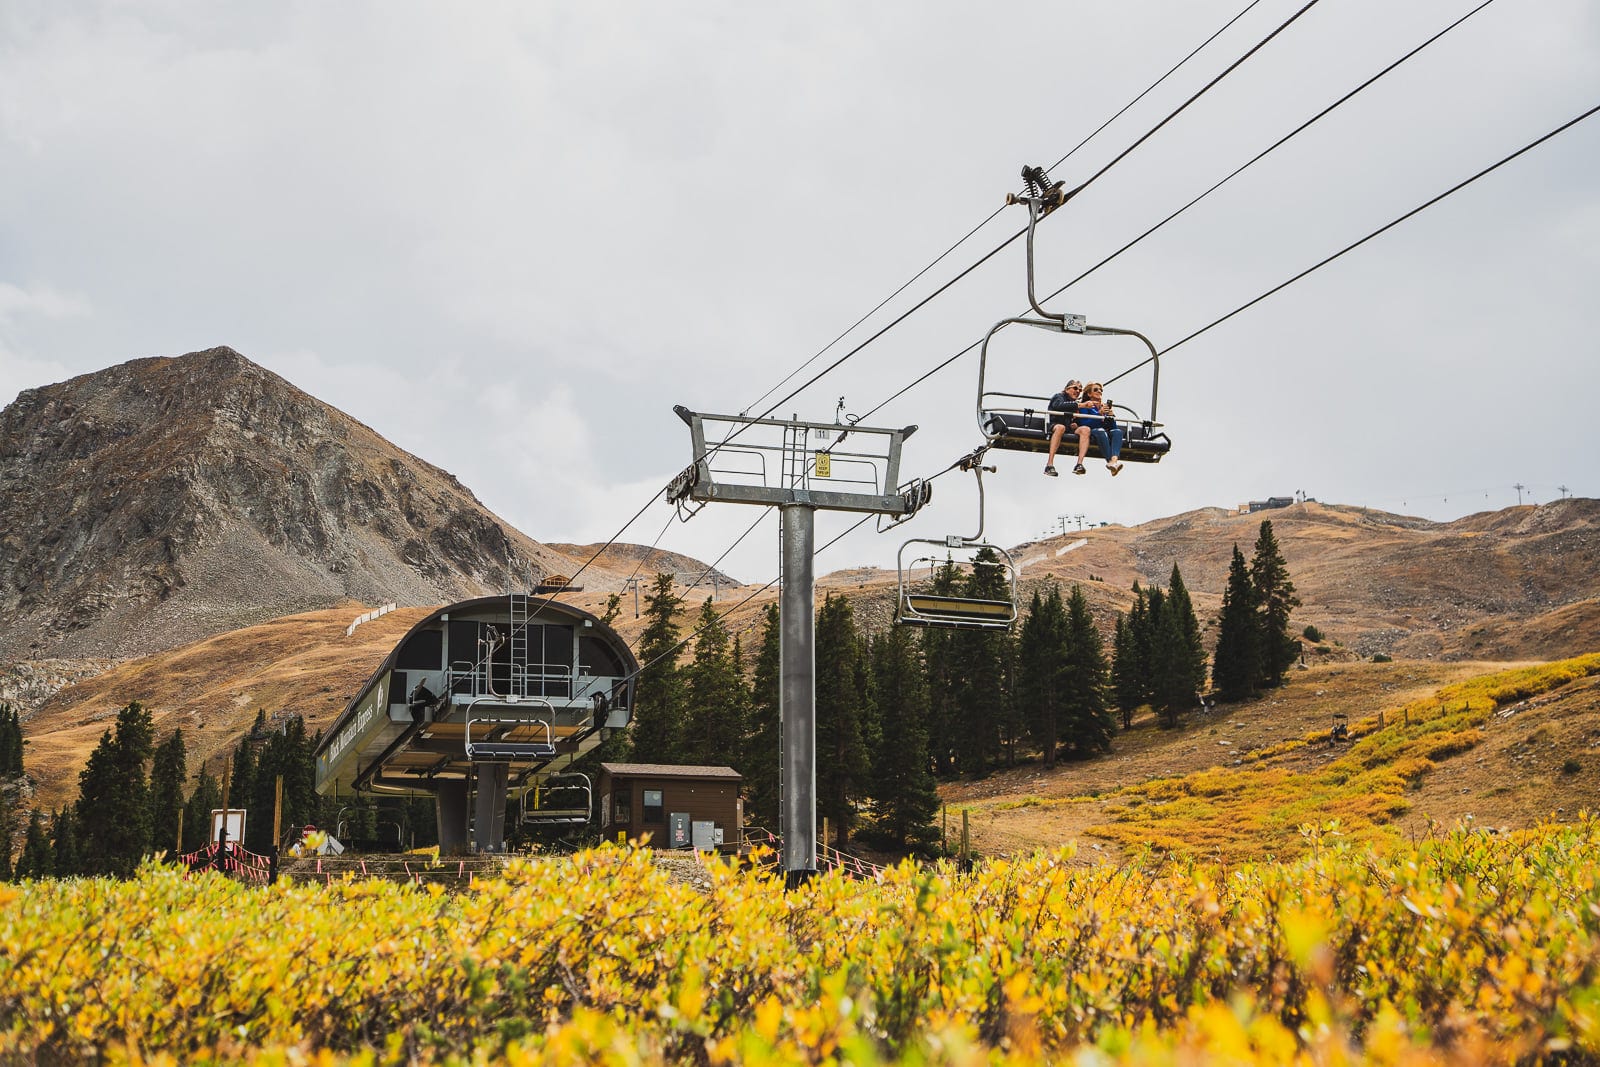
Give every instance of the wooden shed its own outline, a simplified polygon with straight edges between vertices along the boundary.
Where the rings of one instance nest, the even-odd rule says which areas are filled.
[[[599,784],[602,832],[608,837],[641,838],[648,834],[652,848],[714,847],[717,851],[738,852],[742,837],[742,802],[739,792],[742,776],[730,766],[689,766],[637,763],[602,763]]]

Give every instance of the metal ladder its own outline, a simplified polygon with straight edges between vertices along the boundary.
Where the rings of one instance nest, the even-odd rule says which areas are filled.
[[[523,592],[512,592],[508,594],[511,631],[509,637],[510,678],[508,686],[509,695],[520,698],[528,695],[528,595]]]
[[[781,467],[782,485],[786,488],[805,488],[809,481],[809,454],[808,432],[806,427],[789,423],[784,429]]]

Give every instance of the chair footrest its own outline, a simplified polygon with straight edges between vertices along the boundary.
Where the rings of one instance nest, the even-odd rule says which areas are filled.
[[[491,742],[477,742],[468,745],[466,749],[467,759],[477,761],[494,761],[547,759],[552,757],[557,753],[553,745],[541,743]]]

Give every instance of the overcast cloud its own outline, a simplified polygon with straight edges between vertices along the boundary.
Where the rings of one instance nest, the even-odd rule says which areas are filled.
[[[0,397],[128,360],[227,344],[458,476],[494,510],[540,541],[604,541],[689,460],[689,438],[670,406],[742,411],[999,205],[1024,163],[1053,163],[1242,8],[1246,0],[1111,0],[1009,8],[949,3],[755,4],[82,3],[10,0],[0,8]],[[1595,494],[1595,295],[1600,273],[1600,115],[1165,357],[1158,411],[1177,445],[1161,465],[1046,481],[1034,455],[993,453],[986,532],[1009,545],[1080,520],[1134,523],[1188,509],[1294,492],[1443,519],[1523,500]],[[1123,257],[1071,288],[1054,306],[1170,344],[1600,102],[1600,17],[1586,0],[1499,0]],[[1052,292],[1472,6],[1465,0],[1325,0],[1040,228],[1040,292]],[[781,413],[831,421],[838,398],[859,415],[1025,306],[1020,242],[794,400]],[[1081,183],[1302,5],[1299,0],[1262,0],[1197,58],[1053,173]],[[932,474],[981,441],[972,416],[977,362],[971,355],[873,415],[872,424],[921,426],[907,449],[906,472]],[[1142,356],[1136,342],[1040,336],[996,341],[994,372],[1048,394],[1067,376],[1110,378]],[[892,561],[901,536],[972,532],[976,494],[951,474],[924,515],[892,535],[861,531],[819,560],[819,570]],[[666,529],[661,545],[711,560],[756,514],[728,504]],[[894,314],[991,249],[1026,220],[1012,207],[888,308]],[[726,562],[742,580],[766,581],[776,570],[775,521]],[[1138,371],[1108,392],[1145,412],[1151,379]],[[648,544],[669,520],[658,502],[622,538]],[[854,519],[824,516],[819,542]]]

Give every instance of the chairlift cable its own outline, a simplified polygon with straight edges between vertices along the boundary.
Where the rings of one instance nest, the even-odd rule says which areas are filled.
[[[1167,353],[1196,338],[1341,257],[1489,174],[1600,111],[1600,105],[1596,105],[1487,167],[1309,267],[1163,349],[1158,355]],[[1149,357],[1106,381],[1108,385],[1149,363]]]
[[[759,418],[767,418],[780,407],[817,382],[957,283],[1028,232],[1023,227],[1003,242],[862,342],[770,406]],[[739,434],[730,434],[729,441]]]
[[[1291,284],[1299,280],[1357,248],[1436,203],[1457,192],[1522,155],[1580,122],[1592,116],[1595,112],[1600,111],[1600,105],[1586,111],[1513,153],[1427,201],[1341,250],[1331,255],[1237,308],[1161,350],[1161,355],[1171,351],[1244,311]],[[1360,85],[1291,132],[1235,171],[1183,208],[1148,231],[1100,264],[1096,265],[1091,271],[1102,265],[1139,241],[1183,211],[1208,195],[1221,185],[1252,165],[1264,156],[1279,147],[1288,140],[1295,136],[1358,93],[1428,46],[1445,34],[1492,2],[1492,0],[1485,0],[1445,28]],[[1284,29],[1318,2],[1318,0],[1311,0],[1298,11],[1248,52],[1194,95],[1165,119],[1128,148],[1094,174],[1089,179],[1067,194],[1067,199],[1075,195],[1101,176],[1114,165],[1129,154],[1173,118],[1221,80],[1225,76],[1230,73]],[[856,354],[868,344],[880,337],[891,328],[939,294],[972,271],[1027,231],[1023,230],[1014,235],[993,251],[975,263],[927,298],[874,335],[837,360],[797,389],[792,391],[771,406],[761,417],[766,417],[787,401],[792,399],[806,388]],[[952,363],[978,346],[978,341],[968,346],[947,359],[869,411],[861,418],[865,419],[925,380]],[[778,578],[773,578],[726,611],[718,614],[719,619],[728,617],[744,607],[757,596],[764,592],[777,582]],[[862,526],[868,521],[868,517],[863,517],[839,535],[816,550],[820,552],[830,547]],[[701,630],[697,628],[670,650],[663,652],[661,656],[638,669],[642,671],[667,655],[670,655],[681,649],[683,645],[699,634]],[[1108,385],[1148,364],[1151,360],[1147,359],[1109,379],[1105,382]],[[641,509],[607,544],[613,543],[646,509]],[[960,466],[961,460],[959,460],[925,480],[930,481]],[[1071,285],[1082,279],[1088,272],[1054,292],[1051,297],[1058,295]],[[970,233],[953,247],[957,247],[971,235]],[[990,219],[986,219],[978,228],[986,224],[995,216],[991,215]],[[597,557],[598,553],[585,564],[585,567]],[[650,502],[645,505],[647,509],[649,504],[654,502],[655,497],[653,495]],[[938,258],[941,259],[948,255],[948,251]],[[816,357],[801,366],[809,365]],[[926,272],[926,268],[918,276]],[[761,518],[765,517],[765,509]],[[741,535],[740,541],[746,535]],[[1234,16],[1236,20],[1240,16]],[[851,331],[847,330],[846,335]],[[904,287],[898,291],[903,291]],[[727,551],[731,551],[733,546]],[[1250,10],[1247,6],[1246,11]]]
[[[767,418],[788,402],[909,317],[1027,232],[1025,227],[1008,238],[1000,245],[967,268],[818,373],[768,407],[758,418]],[[1066,194],[1067,199],[1075,196],[1141,145],[1184,110],[1219,83],[1319,1],[1310,0],[1303,7],[1220,73],[1157,124],[1088,179]],[[1057,165],[1069,158],[1080,148],[1107,126],[1160,84],[1219,35],[1256,5],[1259,0],[1255,0],[1215,32],[1181,61],[1153,83],[1104,123],[1093,133],[1059,160]],[[909,281],[866,316],[782,380],[787,381],[856,328],[891,299],[910,285]],[[998,215],[1001,208],[997,210],[937,259],[936,263]],[[740,431],[735,431],[723,444],[737,437]],[[931,264],[916,276],[919,277],[935,264]],[[773,391],[769,389],[762,399]]]
[[[1138,244],[1203,200],[1237,176],[1419,53],[1495,1],[1483,0],[1478,5],[1376,73],[1282,137],[1175,211],[1044,298],[1050,300],[1058,297],[1066,291]]]
[[[636,580],[646,561],[656,553],[659,542],[665,535],[667,531],[673,524],[675,516],[669,515],[667,522],[658,533],[629,576],[625,581],[624,586]]]
[[[1141,234],[1049,294],[1043,299],[1053,300],[1148,237],[1209,196],[1234,178],[1431,45],[1494,1],[1484,1],[1382,69],[1279,139],[1223,178]],[[937,365],[865,413],[862,418],[868,418],[928,379],[979,347],[982,341],[975,341]],[[1108,385],[1139,367],[1135,366],[1109,380]]]
[[[1000,205],[987,217],[870,310],[804,362],[786,375],[750,404],[741,410],[741,415],[758,405],[779,388],[804,370],[903,292],[935,266],[1001,214],[1005,205]]]
[[[1206,93],[1318,3],[1320,0],[1309,0],[1306,4],[1238,59],[1209,82],[1160,122],[1077,187],[1065,193],[1063,202],[1069,201],[1129,155]]]
[[[1251,0],[1251,2],[1197,46],[1186,56],[1109,118],[1052,165],[1048,170],[1054,170],[1064,163],[1096,136],[1169,78],[1208,45],[1261,2],[1261,0]]]

